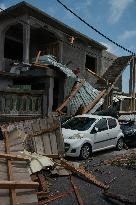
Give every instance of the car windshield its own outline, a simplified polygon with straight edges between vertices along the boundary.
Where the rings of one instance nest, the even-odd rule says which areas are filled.
[[[88,130],[95,121],[96,120],[95,118],[83,117],[75,117],[71,119],[64,123],[63,123],[62,127],[66,129],[68,129],[82,131]]]

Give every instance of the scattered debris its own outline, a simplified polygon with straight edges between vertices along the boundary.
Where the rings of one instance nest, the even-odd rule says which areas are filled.
[[[132,152],[130,154],[124,155],[119,156],[111,160],[112,159],[108,160],[106,160],[102,163],[107,164],[109,164],[115,166],[119,166],[124,167],[130,169],[128,168],[135,169],[136,169],[136,153]]]
[[[89,172],[88,172],[81,168],[76,168],[66,161],[62,159],[61,160],[61,164],[67,169],[71,171],[79,176],[83,177],[84,178],[89,182],[94,183],[95,185],[104,189],[108,189],[109,187],[109,186],[100,181],[96,179],[96,177]]]
[[[71,190],[66,192],[57,194],[53,196],[49,196],[46,200],[39,201],[39,205],[44,205],[53,201],[57,200],[61,198],[63,198],[70,194],[74,191],[72,188]]]

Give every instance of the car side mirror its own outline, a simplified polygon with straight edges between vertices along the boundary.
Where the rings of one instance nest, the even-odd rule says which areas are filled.
[[[98,128],[97,127],[93,127],[92,131],[91,129],[91,134],[94,134],[98,132]]]

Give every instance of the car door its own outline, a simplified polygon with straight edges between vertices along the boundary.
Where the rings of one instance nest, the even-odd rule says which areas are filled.
[[[110,133],[109,145],[116,145],[116,141],[118,134],[120,130],[120,128],[117,123],[116,119],[110,118],[106,119],[108,120],[109,133]]]
[[[107,119],[105,118],[103,118],[99,120],[95,125],[95,127],[96,127],[98,131],[94,134],[94,151],[97,150],[102,149],[106,147],[107,147],[109,136],[109,132],[107,123]]]

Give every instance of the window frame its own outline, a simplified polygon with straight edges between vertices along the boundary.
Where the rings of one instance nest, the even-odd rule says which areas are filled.
[[[108,127],[110,130],[116,128],[118,124],[117,125],[117,120],[112,118],[108,118],[107,117]],[[111,128],[110,129],[109,120],[114,120],[116,122],[116,126]]]
[[[108,124],[107,118],[102,118],[100,119],[96,122],[96,123],[94,127],[98,128],[97,127],[97,123],[102,120],[106,120],[107,127],[108,128],[100,131],[99,130],[99,128],[97,132],[99,132],[105,131],[109,129]]]

